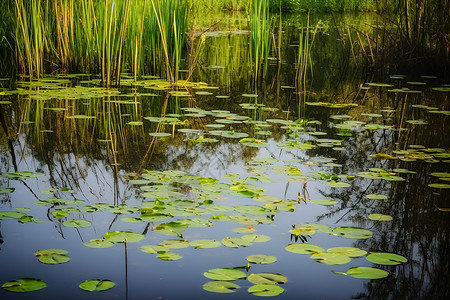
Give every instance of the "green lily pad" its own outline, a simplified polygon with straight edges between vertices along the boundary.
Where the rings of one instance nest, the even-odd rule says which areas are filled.
[[[46,287],[47,285],[45,282],[39,279],[29,278],[22,278],[16,280],[10,281],[3,284],[2,287],[5,290],[12,292],[27,292],[39,290]]]
[[[185,240],[166,240],[162,242],[161,241],[160,245],[166,247],[170,249],[180,249],[189,247],[189,242]]]
[[[38,259],[41,263],[48,264],[60,264],[68,262],[71,258],[66,255],[69,251],[62,249],[44,249],[42,250],[37,251],[33,254],[38,257]]]
[[[336,201],[331,199],[313,199],[309,201],[312,203],[313,203],[321,205],[333,205],[339,202]]]
[[[396,265],[404,263],[406,263],[408,260],[404,257],[400,255],[391,253],[373,252],[372,252],[365,258],[369,261],[377,264],[388,265]]]
[[[303,223],[299,225],[299,227],[312,228],[312,229],[320,231],[327,234],[331,234],[332,232],[331,228],[327,225],[323,224],[311,223]]]
[[[156,257],[162,260],[169,261],[173,261],[178,260],[182,258],[184,258],[179,254],[171,252],[158,252]]]
[[[2,194],[11,193],[15,191],[15,188],[0,188],[0,194]]]
[[[256,232],[256,229],[252,226],[247,226],[245,227],[238,227],[233,229],[234,232],[239,233],[251,233]]]
[[[368,218],[372,220],[379,221],[391,221],[394,219],[391,216],[382,214],[369,214]]]
[[[270,240],[271,239],[270,237],[266,235],[256,234],[247,234],[245,235],[244,235],[240,238],[242,239],[249,242],[266,242]]]
[[[90,221],[79,219],[75,220],[68,220],[63,222],[63,225],[67,227],[71,227],[75,228],[80,227],[88,227],[92,225],[92,224]]]
[[[316,259],[318,262],[331,265],[344,264],[345,264],[351,261],[351,258],[346,255],[335,253],[325,252],[327,253],[320,253],[311,255],[310,259]]]
[[[89,279],[91,280],[86,280],[79,284],[79,287],[84,290],[89,291],[103,291],[108,290],[114,287],[115,283],[109,280]]]
[[[171,222],[167,223],[163,223],[156,226],[153,229],[154,232],[165,235],[170,235],[182,237],[182,233],[188,228],[188,225],[180,222]]]
[[[345,255],[349,257],[359,257],[363,256],[367,254],[367,251],[358,248],[352,247],[335,247],[327,249],[328,254],[329,253],[335,253]]]
[[[137,233],[126,231],[109,231],[104,234],[103,238],[110,241],[115,243],[136,242],[140,241],[144,239],[144,235]]]
[[[358,239],[366,239],[372,237],[372,232],[366,229],[355,227],[337,227],[333,229],[332,234],[333,235],[339,236],[347,238]]]
[[[210,292],[221,293],[234,293],[236,289],[240,288],[240,286],[234,283],[226,281],[211,281],[206,283],[201,287],[205,290]]]
[[[203,275],[209,279],[225,281],[230,281],[247,278],[246,277],[246,273],[240,270],[233,268],[218,268],[214,269],[211,269],[204,273]]]
[[[285,276],[277,273],[253,273],[248,276],[247,280],[254,284],[262,284],[273,285],[286,283],[289,279]]]
[[[293,253],[302,254],[316,254],[325,252],[324,248],[321,247],[316,245],[304,243],[302,244],[290,244],[285,247],[285,251],[286,250]]]
[[[325,184],[328,186],[336,188],[345,188],[350,187],[350,184],[349,184],[345,182],[343,182],[331,180],[332,181],[327,181]]]
[[[222,244],[218,241],[207,239],[203,239],[199,240],[196,240],[189,242],[189,245],[195,248],[196,249],[201,249],[216,248],[221,246]]]
[[[260,264],[269,264],[273,263],[277,261],[277,259],[275,256],[269,255],[258,254],[254,255],[251,255],[246,257],[247,261],[251,263]]]
[[[157,137],[167,137],[172,135],[170,133],[158,132],[152,132],[154,133],[149,133],[150,136]]]
[[[28,216],[24,213],[23,213],[15,211],[1,211],[0,214],[0,220],[5,219],[18,219],[24,216]]]
[[[433,172],[435,173],[431,173],[430,175],[435,177],[444,178],[450,178],[450,173],[444,172]]]
[[[367,194],[369,195],[365,195],[365,197],[371,199],[382,200],[387,199],[387,196],[383,195],[375,194]]]
[[[85,242],[84,245],[91,248],[108,248],[114,245],[114,242],[108,240],[102,239],[92,239],[88,242]]]
[[[145,245],[140,247],[141,251],[145,252],[146,253],[155,254],[164,252],[168,252],[169,250],[169,248],[159,245]]]
[[[259,284],[257,285],[251,286],[248,290],[249,293],[257,296],[268,297],[272,297],[277,296],[283,293],[285,289],[281,287],[276,285],[270,284]]]
[[[252,243],[243,239],[239,238],[233,238],[227,237],[221,240],[221,241],[224,246],[234,248],[243,247],[247,247],[252,245]]]
[[[355,278],[368,279],[378,279],[387,277],[390,274],[387,271],[375,268],[367,267],[353,267],[351,268],[350,268],[345,272],[331,271],[334,273],[343,275],[347,275]]]
[[[238,212],[240,212],[245,214],[262,215],[266,214],[266,210],[260,206],[254,205],[240,205],[233,208]]]
[[[432,183],[434,184],[429,184],[428,186],[433,188],[446,189],[450,188],[450,184],[440,183]]]
[[[289,229],[289,234],[290,233],[296,236],[302,235],[306,236],[315,234],[316,232],[314,228],[308,227],[303,227],[301,226],[297,227],[296,225],[296,227],[290,230]]]

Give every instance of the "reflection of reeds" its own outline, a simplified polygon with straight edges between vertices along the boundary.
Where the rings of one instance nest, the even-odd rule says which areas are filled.
[[[317,32],[320,25],[319,21],[314,28],[310,28],[309,15],[308,15],[306,27],[301,27],[299,38],[298,55],[297,61],[296,76],[296,86],[297,92],[299,96],[299,103],[298,107],[299,111],[299,118],[304,110],[304,106],[307,98],[307,86],[308,70],[312,78],[312,64],[311,53],[315,38]]]

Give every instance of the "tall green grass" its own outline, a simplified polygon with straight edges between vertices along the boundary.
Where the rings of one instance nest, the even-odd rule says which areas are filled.
[[[12,0],[14,5],[9,11],[13,8],[14,31],[13,38],[16,49],[16,59],[19,73],[38,78],[45,72],[88,72],[100,74],[105,86],[119,85],[121,71],[129,70],[136,80],[142,71],[157,73],[171,81],[176,81],[184,53],[187,22],[187,2],[182,0],[107,0],[101,1],[85,0]]]
[[[261,69],[263,77],[267,69],[267,62],[270,50],[270,37],[271,21],[269,13],[269,6],[267,0],[250,0],[250,52],[252,56],[254,64],[255,82],[256,82],[261,74]]]

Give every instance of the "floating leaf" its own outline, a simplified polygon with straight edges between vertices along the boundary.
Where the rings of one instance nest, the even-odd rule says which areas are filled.
[[[89,291],[103,291],[108,290],[114,287],[115,283],[109,280],[90,279],[92,280],[86,280],[79,284],[79,287],[84,290]]]
[[[372,237],[372,232],[366,229],[354,227],[337,227],[333,229],[332,234],[333,235],[349,238],[356,239],[366,239]]]
[[[246,214],[261,215],[262,215],[266,214],[266,210],[260,206],[254,205],[239,205],[234,208],[234,209],[239,212]]]
[[[384,278],[388,276],[389,272],[380,269],[368,267],[353,267],[344,272],[332,271],[332,272],[337,274],[346,275],[357,278],[368,279],[377,279]]]
[[[210,292],[221,293],[234,293],[236,289],[240,288],[240,286],[234,283],[226,281],[211,281],[206,283],[201,287],[205,290]]]
[[[164,252],[168,252],[169,250],[169,248],[159,245],[145,245],[140,247],[141,251],[148,253],[155,254]]]
[[[351,258],[346,255],[341,254],[339,253],[335,253],[327,252],[325,253],[320,253],[311,255],[310,259],[316,259],[318,262],[331,265],[344,264],[345,264],[351,261]]]
[[[64,226],[77,228],[78,227],[88,227],[92,225],[92,224],[90,221],[79,219],[75,220],[68,220],[63,222],[63,224]]]
[[[161,241],[160,245],[171,249],[178,249],[185,248],[189,247],[189,242],[185,240],[166,240],[162,242]]]
[[[329,253],[335,253],[345,255],[349,257],[359,257],[363,256],[367,254],[367,251],[358,248],[352,247],[335,247],[327,249],[328,254]]]
[[[176,253],[168,252],[158,252],[157,255],[158,258],[162,260],[169,261],[179,260],[179,259],[183,258],[182,256]]]
[[[299,225],[299,227],[303,227],[310,228],[320,231],[327,234],[331,234],[332,232],[331,228],[327,225],[323,224],[311,223],[303,223]]]
[[[132,242],[136,242],[140,241],[144,239],[144,235],[137,233],[126,231],[110,231],[106,233],[105,233],[103,237],[106,240],[108,240],[115,243],[121,243],[128,242],[126,243]]]
[[[265,242],[270,240],[271,239],[270,237],[266,235],[256,234],[247,234],[245,235],[244,235],[240,238],[242,239],[249,242]]]
[[[239,238],[233,238],[227,237],[221,240],[221,241],[224,246],[229,247],[235,248],[242,247],[247,247],[252,245],[252,243],[243,239]]]
[[[62,249],[44,249],[42,250],[37,251],[33,254],[38,257],[38,259],[41,263],[50,264],[60,264],[68,262],[71,258],[66,255],[69,251]]]
[[[23,278],[19,279],[7,282],[2,285],[2,288],[8,291],[13,292],[27,292],[39,290],[46,287],[47,285],[45,282],[39,279],[29,278]]]
[[[365,258],[369,261],[377,264],[388,265],[396,265],[404,263],[406,263],[408,260],[404,257],[400,255],[391,253],[373,252],[372,252]]]
[[[182,237],[182,233],[189,227],[187,226],[189,225],[178,222],[171,222],[167,223],[163,223],[158,225],[153,228],[154,232],[165,235],[175,235],[181,237]]]
[[[85,242],[84,245],[91,248],[108,248],[114,245],[114,242],[108,240],[102,239],[92,239],[88,242]]]
[[[240,270],[233,268],[218,268],[214,269],[211,269],[204,273],[203,275],[209,279],[218,280],[230,281],[247,278],[246,277],[246,273]]]
[[[312,203],[313,203],[321,205],[333,205],[339,202],[336,201],[331,199],[313,199],[309,201]]]
[[[15,188],[0,188],[0,194],[2,194],[11,193],[15,191]]]
[[[3,219],[18,219],[24,216],[28,216],[25,214],[20,212],[14,211],[0,211],[0,220]]]
[[[450,188],[450,184],[440,183],[432,183],[434,184],[429,184],[428,186],[433,188],[446,189]]]
[[[342,182],[331,180],[332,181],[327,181],[326,184],[328,186],[336,188],[345,188],[350,186],[350,184],[343,182]]]
[[[190,245],[196,249],[200,249],[215,248],[220,247],[222,244],[218,241],[206,239],[202,239],[200,240],[196,240],[189,242]]]
[[[372,220],[379,221],[391,221],[394,219],[391,216],[382,214],[369,214],[368,218]]]
[[[321,247],[316,245],[304,243],[302,244],[290,244],[285,247],[285,248],[287,251],[299,254],[313,254],[322,253],[326,251]]]
[[[371,199],[382,200],[387,199],[387,196],[383,195],[375,194],[367,194],[369,195],[365,195],[365,197]]]
[[[234,232],[239,233],[251,233],[256,232],[256,229],[252,226],[247,226],[245,227],[238,227],[233,229]]]
[[[257,296],[268,297],[277,296],[283,293],[285,289],[281,287],[276,285],[268,284],[257,284],[259,285],[250,286],[252,287],[248,288],[248,292],[252,294]]]
[[[246,257],[247,261],[251,263],[260,264],[269,264],[273,263],[277,261],[277,259],[275,256],[259,254],[255,254],[257,255],[251,255]]]

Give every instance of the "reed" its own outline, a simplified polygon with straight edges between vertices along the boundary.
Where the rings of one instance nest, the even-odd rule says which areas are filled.
[[[176,82],[178,79],[178,73],[181,59],[181,55],[184,45],[185,35],[187,23],[187,2],[182,0],[158,0],[160,1],[151,0],[151,3],[156,21],[158,26],[161,45],[165,63],[167,80],[171,82]]]
[[[270,48],[270,33],[271,23],[269,13],[269,6],[267,0],[250,0],[250,52],[252,56],[254,64],[253,68],[255,76],[255,83],[256,83],[261,73],[260,69],[262,68],[262,75],[264,76],[267,70],[267,64]]]

